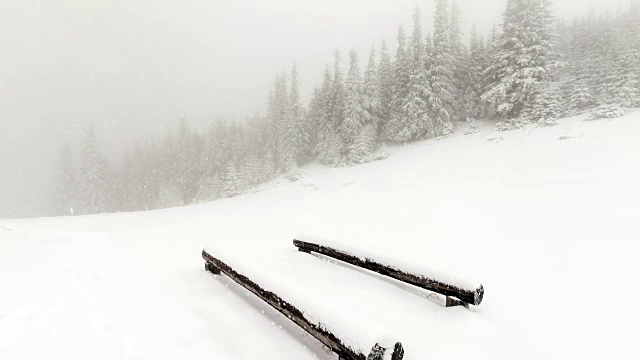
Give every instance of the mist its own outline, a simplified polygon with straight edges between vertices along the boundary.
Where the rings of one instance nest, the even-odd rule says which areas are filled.
[[[0,58],[0,218],[28,217],[50,215],[55,172],[60,146],[66,142],[77,148],[87,127],[94,127],[100,149],[112,163],[117,162],[123,150],[148,137],[156,138],[177,126],[177,120],[183,113],[193,128],[204,128],[210,121],[220,118],[235,120],[264,113],[269,90],[276,74],[296,64],[300,73],[302,103],[306,107],[314,86],[321,84],[325,64],[331,63],[334,50],[339,47],[345,55],[353,47],[364,60],[370,48],[384,39],[393,49],[398,25],[410,27],[412,11],[418,5],[422,11],[424,33],[432,31],[433,1],[383,1],[357,0],[348,2],[333,0],[319,2],[306,0],[262,1],[154,1],[16,0],[0,2],[0,36],[3,52]],[[506,0],[457,0],[463,11],[463,32],[468,33],[472,23],[485,35],[494,24],[499,24]],[[616,10],[620,2],[555,0],[556,16],[568,18],[587,13],[590,8]]]

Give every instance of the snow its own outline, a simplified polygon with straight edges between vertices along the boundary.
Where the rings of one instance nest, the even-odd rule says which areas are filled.
[[[317,317],[339,317],[352,338],[392,335],[392,340],[402,341],[408,359],[445,358],[452,359],[639,358],[636,340],[640,311],[634,302],[640,295],[637,285],[638,221],[640,217],[640,110],[631,110],[622,118],[584,122],[584,116],[559,120],[559,126],[544,128],[534,126],[498,133],[488,124],[478,123],[478,133],[463,136],[464,127],[451,137],[389,149],[390,158],[356,167],[333,169],[315,165],[302,168],[306,176],[296,183],[281,179],[269,183],[259,192],[188,207],[137,213],[0,221],[0,359],[170,359],[183,358],[242,359],[337,359],[311,336],[227,277],[204,272],[200,251],[206,246],[233,256],[233,261],[275,287],[295,283],[295,295],[322,302],[310,311],[327,311]],[[432,294],[347,265],[296,251],[291,239],[300,231],[347,242],[355,248],[372,249],[393,259],[458,273],[481,280],[487,291],[481,306],[445,308],[429,299]]]

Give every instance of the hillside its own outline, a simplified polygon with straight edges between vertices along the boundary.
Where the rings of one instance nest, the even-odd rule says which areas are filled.
[[[145,212],[21,220],[0,220],[0,359],[246,359],[335,359],[318,342],[227,278],[205,273],[200,252],[206,245],[226,251],[238,261],[299,284],[290,291],[321,295],[327,307],[358,314],[363,330],[376,325],[404,344],[407,359],[635,358],[640,354],[635,342],[640,312],[633,302],[640,294],[636,281],[640,209],[640,110],[632,110],[623,118],[585,122],[582,117],[559,120],[559,126],[544,128],[533,127],[498,133],[488,124],[475,134],[463,135],[464,129],[452,136],[391,149],[389,159],[354,167],[336,169],[314,165],[303,168],[306,177],[294,183],[280,178],[251,194],[187,207]],[[296,252],[290,241],[299,232],[315,234],[483,283],[486,292],[482,305],[474,308],[445,308],[426,297],[430,295],[359,271]]]

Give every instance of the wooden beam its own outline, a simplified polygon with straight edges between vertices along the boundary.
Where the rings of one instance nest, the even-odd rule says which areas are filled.
[[[224,273],[234,281],[254,294],[302,328],[338,355],[340,359],[347,360],[383,360],[386,353],[391,352],[391,360],[402,360],[404,353],[401,343],[396,343],[393,349],[386,349],[377,344],[373,348],[368,356],[356,352],[347,346],[333,334],[308,321],[297,307],[284,300],[276,294],[265,289],[243,275],[237,272],[227,264],[209,254],[203,249],[202,256],[205,261],[205,269],[216,274]]]
[[[473,290],[462,289],[453,285],[434,279],[428,278],[422,275],[408,273],[382,264],[374,259],[355,256],[358,254],[350,254],[344,251],[325,246],[294,239],[293,243],[299,250],[307,253],[312,252],[320,254],[348,263],[352,265],[372,271],[412,285],[450,297],[456,298],[463,303],[477,306],[481,303],[484,293],[484,289],[481,284],[477,289]],[[447,306],[453,305],[455,303],[448,299]]]

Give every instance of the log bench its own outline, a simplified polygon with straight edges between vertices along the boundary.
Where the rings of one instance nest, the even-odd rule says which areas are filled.
[[[481,284],[474,289],[466,289],[450,284],[443,280],[430,278],[424,275],[402,270],[385,264],[381,261],[359,254],[349,252],[332,247],[298,239],[294,239],[293,243],[301,252],[310,253],[312,252],[336,259],[354,266],[368,270],[420,288],[441,294],[445,296],[445,307],[461,305],[467,307],[470,305],[478,306],[483,301],[484,289]]]
[[[389,353],[392,360],[402,360],[404,355],[404,350],[401,343],[397,343],[391,348],[385,348],[376,343],[368,355],[355,351],[346,345],[346,342],[330,332],[305,318],[303,311],[297,306],[287,301],[277,294],[268,290],[232,268],[231,266],[203,250],[201,255],[205,261],[205,269],[217,275],[224,274],[244,288],[248,290],[295,323],[338,355],[340,360],[379,360],[388,359]]]

